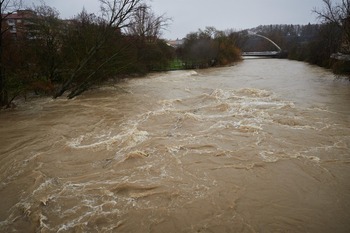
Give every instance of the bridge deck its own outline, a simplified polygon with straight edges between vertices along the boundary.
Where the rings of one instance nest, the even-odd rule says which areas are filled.
[[[242,56],[254,56],[269,57],[276,57],[281,54],[280,52],[276,51],[265,51],[261,52],[244,52],[243,51]]]

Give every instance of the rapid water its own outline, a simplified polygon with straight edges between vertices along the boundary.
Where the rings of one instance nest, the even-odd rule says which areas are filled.
[[[0,112],[0,232],[219,232],[350,232],[350,83],[343,78],[337,78],[326,70],[303,63],[276,59],[250,59],[231,67],[193,71],[177,71],[150,75],[146,78],[134,79],[92,90],[73,100],[44,98],[20,104],[18,109]]]

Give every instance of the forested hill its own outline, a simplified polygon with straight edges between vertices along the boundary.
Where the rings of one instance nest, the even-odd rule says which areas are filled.
[[[269,35],[274,36],[277,40],[279,36],[280,37],[291,40],[292,39],[298,38],[299,41],[303,41],[305,42],[310,41],[316,38],[320,30],[321,26],[320,24],[295,25],[289,24],[291,25],[281,24],[277,24],[275,25],[261,25],[257,27],[249,29],[248,31],[264,35]]]
[[[349,72],[349,61],[335,61],[331,59],[332,54],[344,51],[344,38],[342,30],[333,23],[326,23],[322,24],[292,25],[260,25],[260,26],[242,31],[243,34],[254,33],[262,35],[269,38],[279,45],[282,49],[288,53],[288,58],[298,60],[304,61],[324,67],[331,68],[338,72],[345,73]],[[240,46],[243,51],[250,51],[255,50],[262,51],[275,49],[272,44],[257,37],[251,37]]]
[[[315,40],[319,34],[321,25],[317,24],[299,25],[286,25],[281,24],[277,25],[261,25],[257,27],[249,29],[243,31],[243,33],[254,33],[266,36],[271,39],[275,42],[284,50],[288,51],[297,45],[308,43]],[[242,50],[246,51],[259,50],[265,50],[274,49],[272,45],[266,41],[256,37],[250,37],[242,46]]]

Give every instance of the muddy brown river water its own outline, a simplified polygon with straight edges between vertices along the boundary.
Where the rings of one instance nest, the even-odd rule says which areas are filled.
[[[43,98],[20,104],[17,109],[0,112],[0,232],[219,232],[350,232],[350,83],[344,78],[337,78],[327,70],[298,62],[274,59],[248,59],[232,67],[193,71],[177,71],[153,74],[145,78],[127,80],[120,83],[92,90],[73,100]]]

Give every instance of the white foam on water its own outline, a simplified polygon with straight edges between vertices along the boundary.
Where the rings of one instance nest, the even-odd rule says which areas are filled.
[[[146,131],[138,130],[133,124],[129,127],[125,125],[120,133],[116,135],[112,135],[112,130],[107,133],[105,132],[101,134],[91,133],[87,133],[76,138],[74,138],[67,142],[66,145],[71,148],[78,149],[92,149],[103,148],[109,150],[115,149],[119,145],[123,144],[124,147],[132,147],[144,141],[148,138],[149,133]]]
[[[188,71],[187,75],[190,76],[194,76],[198,75],[198,72],[197,72],[193,70],[189,71]]]
[[[266,90],[253,88],[242,88],[234,92],[241,96],[254,97],[258,97],[263,98],[270,97],[274,94],[271,92]]]
[[[302,152],[300,152],[296,154],[289,157],[292,158],[298,159],[301,158],[305,159],[318,163],[322,160],[319,157],[315,156],[310,156],[306,155]]]
[[[250,130],[255,132],[256,131],[262,131],[263,129],[260,125],[255,122],[250,123],[245,120],[241,120],[243,121],[234,122],[233,125],[235,128],[245,130],[251,131]]]
[[[78,137],[73,139],[65,144],[68,146],[75,149],[87,149],[96,148],[102,146],[107,147],[107,146],[119,141],[120,141],[121,137],[122,136],[118,135],[110,137],[106,137],[106,135],[102,135],[96,136],[97,135],[92,136],[92,134],[85,134],[87,135],[82,135]],[[97,141],[90,144],[84,144],[83,141],[87,139],[91,141],[91,137],[95,138]]]
[[[130,141],[129,139],[128,145],[129,147],[133,147],[140,143],[144,142],[147,138],[148,138],[149,134],[147,131],[143,131],[135,130],[130,136]]]
[[[273,163],[278,161],[280,159],[274,155],[274,152],[270,151],[261,151],[259,154],[261,158],[262,158],[264,162]]]
[[[279,100],[270,92],[256,89],[230,90],[215,89],[210,95],[191,98],[163,100],[159,101],[159,106],[151,111],[136,115],[130,120],[119,126],[117,134],[114,129],[106,129],[100,132],[87,133],[74,138],[67,143],[68,147],[80,149],[106,148],[116,151],[113,162],[115,166],[129,159],[147,158],[149,153],[155,148],[143,148],[139,145],[158,136],[158,131],[144,130],[144,126],[148,126],[149,121],[156,122],[157,117],[169,117],[169,129],[173,125],[174,135],[178,136],[176,143],[164,145],[165,149],[171,156],[174,164],[183,166],[182,157],[196,155],[214,155],[218,153],[227,154],[226,160],[235,148],[223,149],[217,141],[223,135],[231,135],[239,137],[243,135],[247,138],[253,138],[253,145],[263,148],[258,154],[261,162],[274,163],[285,157],[292,158],[292,156],[281,155],[263,145],[266,138],[265,127],[272,124],[276,127],[282,127],[273,122],[274,118],[283,117],[283,108],[290,108],[294,111],[295,106],[291,102]],[[151,193],[146,191],[140,193],[127,190],[126,194],[121,191],[108,190],[112,185],[119,186],[122,182],[131,183],[138,176],[138,172],[148,175],[153,174],[156,169],[158,176],[147,178],[153,182],[157,182],[162,179],[178,179],[167,166],[161,166],[157,169],[156,164],[146,164],[140,165],[128,175],[114,180],[99,181],[98,186],[106,188],[99,191],[105,200],[103,204],[97,199],[83,192],[81,203],[88,210],[81,216],[75,218],[74,214],[83,210],[78,207],[62,211],[62,217],[70,217],[71,221],[54,228],[59,232],[72,231],[77,225],[86,224],[90,215],[97,215],[106,216],[123,213],[131,208],[140,208],[140,206],[152,207],[152,203],[148,201],[141,202],[142,197]],[[97,183],[75,183],[67,184],[66,188],[61,193],[61,200],[72,195],[79,190],[85,190]],[[207,185],[187,187],[192,190],[193,198],[198,199],[205,198],[209,189]],[[183,130],[184,123],[195,126],[203,124],[209,127],[199,127],[202,131],[198,130],[187,134]],[[249,161],[249,166],[245,164],[239,164],[227,165],[227,168],[240,169],[250,169],[254,167],[254,162]],[[304,158],[316,162],[320,159],[315,156],[309,156],[301,153],[295,158]],[[192,170],[186,174],[194,179],[199,179]],[[50,185],[48,182],[39,186],[38,191]],[[297,129],[305,125],[285,126]],[[304,121],[303,116],[298,116],[295,121]],[[103,207],[115,206],[114,210]],[[43,217],[43,227],[44,225],[47,221]],[[237,134],[229,134],[234,130]],[[254,140],[260,141],[254,145]],[[214,132],[219,135],[210,135]],[[293,119],[293,114],[288,118]],[[223,129],[225,134],[221,135]],[[208,134],[213,138],[209,139]]]

